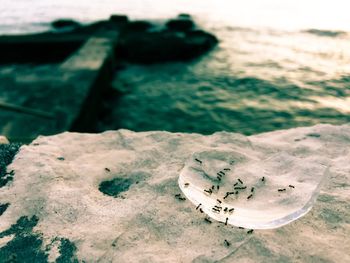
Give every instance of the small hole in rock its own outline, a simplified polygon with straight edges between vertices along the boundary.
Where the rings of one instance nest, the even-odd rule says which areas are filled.
[[[117,178],[110,180],[101,182],[99,186],[99,190],[103,193],[110,196],[117,197],[119,194],[128,190],[132,184],[133,183],[131,179]]]
[[[0,216],[5,212],[10,204],[9,203],[1,204],[0,202]]]

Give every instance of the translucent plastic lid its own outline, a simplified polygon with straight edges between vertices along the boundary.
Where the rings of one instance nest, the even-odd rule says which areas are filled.
[[[197,208],[201,208],[203,212],[213,219],[236,226],[253,229],[268,229],[280,227],[293,221],[306,214],[312,207],[320,190],[321,183],[327,171],[327,166],[319,159],[296,157],[284,152],[271,156],[263,160],[256,159],[237,152],[225,152],[214,150],[194,153],[181,172],[179,178],[179,186],[185,195]]]

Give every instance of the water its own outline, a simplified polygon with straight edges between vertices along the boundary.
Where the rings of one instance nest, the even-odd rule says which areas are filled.
[[[100,130],[126,128],[138,131],[143,130],[162,130],[188,132],[198,132],[207,134],[220,130],[232,131],[250,134],[278,129],[317,124],[321,122],[338,124],[350,122],[350,25],[347,14],[350,4],[341,0],[328,1],[324,0],[295,1],[259,0],[236,1],[182,0],[163,1],[157,0],[139,1],[104,0],[93,3],[85,1],[51,0],[18,1],[0,0],[2,4],[0,11],[1,26],[0,33],[17,33],[42,31],[47,29],[50,21],[57,18],[65,17],[87,22],[106,18],[113,13],[124,13],[133,18],[162,19],[172,17],[181,12],[191,13],[198,23],[208,31],[213,32],[220,40],[220,45],[207,55],[189,63],[172,63],[161,65],[143,66],[131,65],[117,74],[114,83],[124,94],[117,100],[113,100],[115,106],[108,117],[100,121]],[[320,31],[306,31],[310,29],[319,29]]]

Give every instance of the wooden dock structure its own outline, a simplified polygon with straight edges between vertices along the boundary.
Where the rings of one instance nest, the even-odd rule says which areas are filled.
[[[71,54],[60,63],[50,64],[44,73],[36,72],[35,67],[31,76],[24,79],[16,79],[16,71],[12,74],[15,80],[10,83],[0,80],[0,134],[5,136],[11,141],[29,142],[39,135],[48,135],[66,131],[93,131],[93,127],[97,118],[97,109],[101,99],[101,94],[105,91],[112,80],[115,62],[114,52],[118,37],[118,30],[101,30],[88,37],[86,35],[77,37],[72,42],[70,37],[67,41],[55,37],[51,41],[50,52],[66,53],[73,50]],[[8,62],[8,57],[2,61],[0,56],[0,62]],[[34,54],[41,45],[34,47]],[[53,57],[62,56],[62,54],[50,56]],[[47,46],[45,52],[49,54]],[[80,48],[76,47],[80,42]],[[64,49],[68,44],[68,50]],[[61,48],[66,51],[59,50]]]

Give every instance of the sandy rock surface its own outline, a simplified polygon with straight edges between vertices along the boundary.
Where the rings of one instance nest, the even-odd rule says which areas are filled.
[[[2,136],[0,136],[0,144],[8,144],[9,143],[6,137]]]
[[[0,218],[0,262],[13,259],[23,263],[30,258],[32,262],[214,262],[350,262],[350,174],[350,125],[337,126],[318,125],[313,127],[283,130],[247,137],[237,134],[221,132],[208,136],[189,134],[161,132],[149,132],[137,133],[126,130],[113,131],[97,134],[65,133],[48,137],[40,137],[28,146],[23,146],[7,170],[14,170],[14,179],[0,189],[0,204],[8,204]],[[299,157],[319,156],[325,159],[330,171],[315,205],[311,211],[303,217],[283,227],[271,230],[256,230],[250,235],[247,229],[240,229],[214,221],[210,223],[204,220],[205,215],[196,210],[193,204],[187,200],[180,200],[174,196],[181,193],[177,180],[186,160],[195,152],[211,149],[234,150],[244,148],[262,155],[277,154],[284,151]]]

